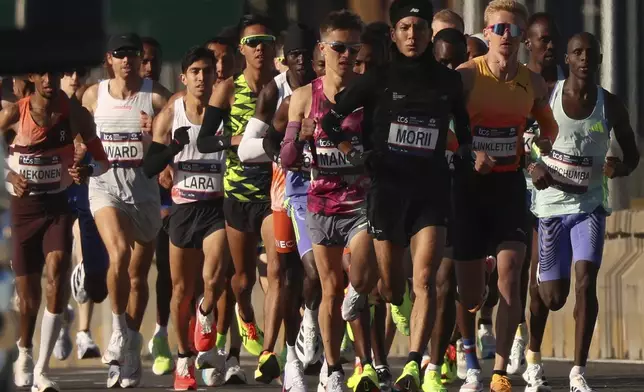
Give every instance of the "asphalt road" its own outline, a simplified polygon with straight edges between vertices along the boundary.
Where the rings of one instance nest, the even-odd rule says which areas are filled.
[[[590,363],[587,368],[588,381],[593,388],[597,390],[628,392],[644,392],[644,365],[623,364],[615,363]],[[107,369],[95,368],[69,368],[65,369],[52,369],[51,375],[59,384],[61,391],[91,391],[99,389],[105,389],[105,382],[107,374]],[[567,362],[546,362],[546,373],[554,391],[558,392],[569,391],[568,376],[571,364]],[[155,376],[150,369],[151,364],[147,363],[141,387],[134,389],[138,391],[172,391],[173,376]],[[275,382],[270,385],[257,384],[253,380],[249,385],[241,386],[227,386],[215,388],[220,392],[236,391],[249,389],[270,390],[277,390],[282,387]],[[243,359],[242,363],[248,378],[252,378],[254,367],[250,360]],[[515,391],[523,391],[525,384],[520,376],[514,376],[513,381]],[[308,391],[316,392],[317,377],[307,376]],[[394,375],[398,375],[403,364],[401,360],[394,360],[391,364],[393,368]],[[483,363],[485,375],[490,375],[492,363]],[[460,386],[458,382],[449,387],[449,391],[458,391]],[[351,373],[351,368],[345,367],[347,378]],[[207,391],[206,387],[200,386],[198,391]],[[198,381],[201,385],[200,372],[197,372]]]

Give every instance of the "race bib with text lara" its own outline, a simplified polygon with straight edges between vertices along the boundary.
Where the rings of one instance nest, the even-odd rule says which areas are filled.
[[[62,177],[62,166],[60,156],[44,156],[20,155],[18,158],[18,172],[28,181],[28,188],[30,192],[45,192],[59,190]]]
[[[144,154],[143,136],[143,132],[100,132],[101,140],[109,161],[112,166],[123,168],[135,168],[141,166]]]
[[[474,150],[486,152],[489,156],[495,158],[497,164],[502,165],[507,165],[515,162],[517,153],[518,133],[519,127],[511,127],[497,128],[476,126],[474,129],[472,146]]]
[[[222,163],[186,162],[178,162],[176,167],[175,176],[175,188],[179,196],[185,199],[192,200],[208,200],[219,197],[223,195],[222,170]]]
[[[419,156],[431,156],[436,148],[438,138],[440,133],[435,119],[426,117],[404,116],[398,116],[395,122],[391,122],[388,138],[389,149],[394,152]]]
[[[593,167],[593,157],[576,156],[567,154],[554,150],[547,156],[542,158],[552,176],[555,183],[553,187],[565,192],[575,194],[581,194],[586,192],[590,183]]]

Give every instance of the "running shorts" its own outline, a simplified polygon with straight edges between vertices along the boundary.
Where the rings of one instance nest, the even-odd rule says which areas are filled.
[[[252,202],[243,202],[229,198],[224,198],[223,207],[226,223],[232,228],[241,232],[248,233],[253,233],[260,234],[262,224],[264,219],[271,215],[273,211],[271,209],[270,201]]]
[[[203,249],[203,240],[213,233],[217,231],[225,228],[225,222],[223,210],[223,198],[218,199],[199,201],[183,204],[174,204],[171,208],[169,219],[169,223],[168,232],[171,243],[175,246],[182,249]]]
[[[171,191],[159,185],[160,199],[161,205],[161,209],[169,209],[173,204],[171,195]]]
[[[454,259],[459,261],[480,260],[489,254],[490,249],[496,249],[504,242],[518,242],[525,243],[526,239],[525,231],[527,210],[525,197],[526,191],[525,177],[521,171],[511,172],[492,173],[484,175],[473,172],[456,174],[454,178],[452,195],[453,199],[453,226],[452,238],[454,249]]]
[[[273,209],[273,221],[275,240],[276,249],[278,253],[285,254],[293,252],[296,250],[296,239],[293,224],[286,210],[277,210]]]
[[[606,219],[607,214],[602,207],[598,207],[593,213],[581,213],[543,218],[539,219],[539,249],[538,278],[539,282],[559,280],[570,280],[572,262],[585,261],[593,263],[599,268],[602,260]]]
[[[89,199],[89,203],[92,215],[95,217],[97,211],[106,207],[116,208],[126,215],[130,221],[133,232],[134,240],[143,243],[148,243],[156,239],[162,225],[162,221],[160,215],[160,200],[134,204],[125,203],[120,199],[108,193],[98,190],[92,190]]]
[[[413,193],[407,193],[399,189],[394,189],[386,185],[373,186],[368,194],[367,213],[369,224],[369,232],[373,238],[379,241],[388,241],[400,247],[409,247],[410,240],[414,235],[426,227],[437,226],[446,227],[450,208],[450,178],[446,176],[444,183],[435,183],[435,188],[432,192],[419,196]]]
[[[302,258],[308,253],[312,251],[312,243],[310,238],[306,221],[307,211],[307,204],[305,198],[303,202],[293,198],[288,198],[286,202],[287,207],[287,211],[292,222],[292,227],[294,230],[295,237],[300,258]]]
[[[361,213],[348,215],[333,215],[329,216],[313,213],[307,210],[307,224],[311,241],[315,244],[330,247],[338,246],[339,247],[348,247],[353,238],[362,231],[367,230],[368,221],[365,213]]]
[[[16,276],[22,276],[34,274],[41,274],[47,254],[56,251],[62,251],[71,256],[73,239],[72,228],[74,217],[68,203],[67,193],[63,191],[58,193],[26,196],[19,198],[11,195],[11,209],[10,207],[12,234],[11,238],[13,250],[12,267]]]

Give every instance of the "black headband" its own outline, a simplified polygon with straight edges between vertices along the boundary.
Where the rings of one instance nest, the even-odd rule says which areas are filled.
[[[390,19],[392,27],[395,27],[398,22],[402,19],[411,16],[415,16],[424,19],[428,22],[431,22],[433,15],[433,7],[429,0],[395,0],[391,5],[389,13],[390,13]]]

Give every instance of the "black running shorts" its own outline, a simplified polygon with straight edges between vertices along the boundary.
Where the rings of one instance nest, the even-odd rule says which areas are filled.
[[[225,228],[225,223],[223,209],[223,198],[213,200],[198,201],[184,204],[172,204],[169,220],[169,235],[171,243],[179,248],[186,249],[202,249],[203,245],[203,240],[216,231]]]
[[[224,198],[224,212],[226,223],[232,228],[241,232],[250,233],[261,234],[261,228],[263,220],[272,214],[271,204],[270,201],[254,202],[243,202],[229,198]]]

